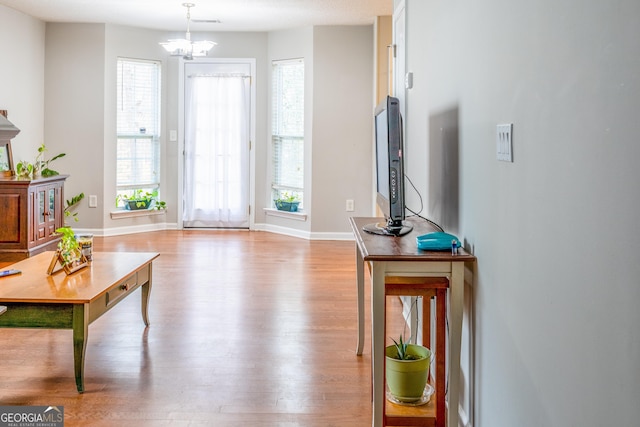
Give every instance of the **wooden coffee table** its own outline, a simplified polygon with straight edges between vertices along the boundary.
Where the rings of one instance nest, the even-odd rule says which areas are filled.
[[[101,252],[93,252],[92,264],[68,276],[62,271],[49,275],[47,271],[54,252],[45,252],[12,265],[9,268],[20,270],[22,274],[0,278],[0,305],[7,307],[6,312],[0,316],[0,327],[27,328],[73,329],[73,336],[75,377],[78,392],[84,392],[84,359],[88,336],[88,325],[101,316],[141,286],[142,298],[141,308],[144,324],[149,326],[148,305],[152,280],[152,261],[158,257],[159,253]]]

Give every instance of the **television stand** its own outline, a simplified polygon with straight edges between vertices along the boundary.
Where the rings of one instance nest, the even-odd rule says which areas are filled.
[[[364,231],[372,234],[388,236],[402,236],[409,233],[413,230],[413,226],[401,221],[390,221],[386,222],[382,222],[366,224],[362,228]]]
[[[448,341],[444,360],[435,363],[445,363],[448,404],[445,410],[448,427],[457,427],[459,423],[458,416],[459,400],[463,383],[460,358],[462,339],[462,330],[465,299],[465,278],[467,269],[471,272],[476,270],[472,264],[476,262],[476,258],[461,248],[455,256],[449,251],[426,251],[417,248],[416,236],[439,230],[428,222],[408,220],[414,227],[414,231],[402,239],[390,239],[362,231],[365,225],[385,220],[369,217],[351,217],[350,222],[355,237],[358,328],[356,354],[361,357],[364,348],[365,330],[365,276],[368,276],[370,296],[372,387],[372,425],[376,427],[382,426],[386,411],[385,404],[385,343],[387,339],[385,329],[385,286],[392,285],[390,277],[400,277],[411,285],[412,281],[435,277],[448,279],[449,283],[446,300]],[[410,420],[394,421],[394,425],[427,425],[434,426],[435,422],[416,418],[412,424]],[[388,415],[393,416],[397,414],[389,410]],[[468,278],[472,284],[473,279],[470,274]],[[473,340],[473,336],[469,335],[466,339]],[[411,412],[412,416],[415,408],[410,408]],[[364,274],[368,266],[368,274]]]

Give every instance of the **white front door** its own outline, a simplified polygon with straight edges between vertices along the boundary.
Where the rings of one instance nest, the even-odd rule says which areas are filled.
[[[185,228],[199,227],[220,228],[249,228],[250,182],[251,89],[251,64],[247,62],[232,63],[227,61],[218,62],[210,60],[206,62],[185,62],[184,75],[184,152],[183,175],[183,202],[182,223]]]

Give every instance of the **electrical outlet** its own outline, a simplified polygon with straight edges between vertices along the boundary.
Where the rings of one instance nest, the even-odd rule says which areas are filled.
[[[350,199],[347,199],[346,202],[346,211],[349,212],[353,212],[355,209],[354,204],[354,200]]]
[[[497,156],[497,160],[509,162],[513,162],[512,141],[512,136],[513,124],[501,124],[497,125],[496,148]]]
[[[90,195],[89,198],[89,207],[92,208],[97,208],[98,204],[98,200],[96,195]]]

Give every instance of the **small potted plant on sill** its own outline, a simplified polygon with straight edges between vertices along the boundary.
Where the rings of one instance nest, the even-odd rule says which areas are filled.
[[[427,348],[423,346],[404,342],[401,334],[399,341],[393,340],[394,344],[386,347],[386,382],[390,393],[398,402],[407,403],[418,402],[423,396],[428,376],[431,357],[431,351]]]
[[[283,192],[280,198],[274,200],[275,205],[278,210],[292,212],[297,212],[300,201],[297,195],[292,195],[287,192]]]
[[[153,190],[152,192],[136,189],[130,196],[119,194],[116,199],[116,207],[122,202],[126,210],[135,210],[150,209],[161,210],[166,208],[166,204],[164,201],[158,200],[158,190]]]

